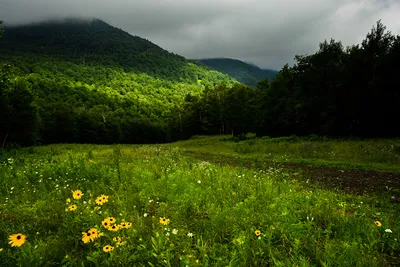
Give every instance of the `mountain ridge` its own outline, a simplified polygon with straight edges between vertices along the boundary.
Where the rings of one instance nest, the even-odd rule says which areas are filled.
[[[277,75],[278,71],[271,69],[263,69],[259,67],[252,63],[247,63],[238,59],[228,58],[220,57],[222,58],[209,58],[195,59],[191,59],[192,62],[200,62],[205,65],[220,72],[227,74],[244,84],[248,85],[252,87],[256,87],[259,82],[263,80],[267,77],[270,81]]]

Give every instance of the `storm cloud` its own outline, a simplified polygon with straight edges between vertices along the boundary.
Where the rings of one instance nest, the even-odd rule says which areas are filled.
[[[261,67],[279,69],[286,63],[292,64],[295,55],[316,52],[319,42],[332,38],[342,41],[345,46],[360,43],[379,18],[395,34],[400,34],[400,0],[290,0],[133,0],[0,0],[0,19],[9,24],[21,24],[49,19],[71,17],[92,17],[101,19],[132,34],[145,38],[172,52],[191,58],[230,57],[253,63]]]

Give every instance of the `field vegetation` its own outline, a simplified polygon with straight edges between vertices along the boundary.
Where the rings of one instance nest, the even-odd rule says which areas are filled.
[[[236,143],[220,137],[198,137],[187,141],[166,145],[86,145],[64,144],[25,148],[1,153],[0,172],[0,266],[7,266],[252,266],[394,266],[400,262],[400,234],[399,207],[387,194],[377,193],[366,195],[347,194],[341,191],[326,190],[310,182],[300,173],[294,173],[275,165],[259,167],[215,163],[189,155],[187,148],[194,145],[200,148],[212,143],[222,158],[231,149],[240,160],[241,151],[234,152],[236,146],[249,145],[249,141]],[[302,147],[302,142],[289,137],[285,142]],[[284,143],[270,139],[265,147]],[[363,141],[348,142],[347,146],[359,146]],[[292,157],[305,157],[294,150]],[[337,160],[345,159],[347,155],[337,154]],[[254,140],[255,144],[267,140]],[[19,234],[23,241],[16,240]],[[364,159],[363,164],[371,159]],[[366,148],[370,143],[364,142]]]

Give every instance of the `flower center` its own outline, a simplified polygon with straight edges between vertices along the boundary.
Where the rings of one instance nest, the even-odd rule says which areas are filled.
[[[22,238],[21,237],[19,234],[17,237],[18,240]]]

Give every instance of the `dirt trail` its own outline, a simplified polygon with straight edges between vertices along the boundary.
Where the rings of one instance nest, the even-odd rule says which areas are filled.
[[[333,168],[321,167],[312,167],[294,163],[280,163],[279,166],[288,170],[294,173],[302,173],[303,178],[308,179],[312,182],[316,183],[328,188],[341,190],[347,193],[356,194],[366,194],[388,192],[387,188],[395,189],[392,194],[392,201],[400,203],[400,173],[382,172],[366,170],[347,169],[343,170]],[[253,167],[260,168],[274,166],[274,163],[254,160],[250,160],[239,158],[233,156],[219,155],[208,153],[202,153],[190,151],[184,151],[185,154],[204,160],[221,164],[228,164],[234,166],[243,166],[249,168]]]

